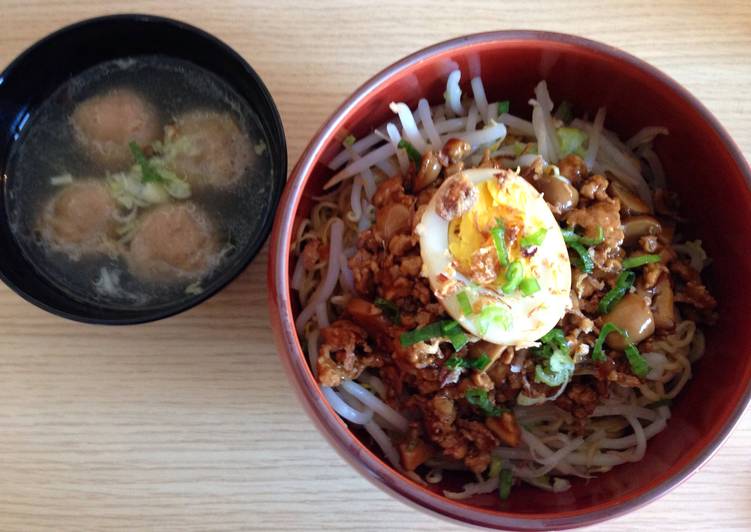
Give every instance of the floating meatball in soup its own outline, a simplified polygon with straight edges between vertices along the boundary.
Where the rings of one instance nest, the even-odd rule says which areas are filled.
[[[155,107],[149,102],[133,90],[125,88],[116,88],[105,93],[91,97],[77,105],[70,118],[76,138],[92,159],[109,169],[120,169],[132,163],[132,157],[129,147],[129,142],[135,142],[142,147],[148,146],[161,136],[161,127]]]
[[[177,118],[173,127],[168,125],[166,135],[166,145],[168,156],[168,166],[181,177],[196,185],[208,185],[220,188],[230,187],[238,183],[251,163],[254,154],[246,134],[243,133],[230,114],[211,111],[200,110],[189,112]]]
[[[115,224],[114,214],[117,206],[102,181],[86,180],[71,185],[61,190],[52,197],[42,212],[40,223],[40,230],[43,237],[51,245],[63,251],[73,259],[77,259],[84,255],[102,250],[113,231]]]
[[[136,229],[126,258],[132,273],[144,280],[151,281],[171,282],[198,277],[209,269],[219,247],[215,237],[215,230],[205,213],[193,203],[161,205],[145,215]]]

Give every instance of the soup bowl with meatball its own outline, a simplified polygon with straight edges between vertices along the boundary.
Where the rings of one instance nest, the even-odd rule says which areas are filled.
[[[136,323],[162,318],[194,306],[217,292],[244,269],[264,243],[286,174],[286,148],[281,122],[272,98],[253,69],[224,43],[196,28],[169,19],[137,15],[120,15],[84,21],[56,32],[25,51],[3,72],[0,156],[5,175],[0,212],[0,244],[5,251],[0,259],[0,276],[13,289],[33,303],[68,318],[97,323]]]

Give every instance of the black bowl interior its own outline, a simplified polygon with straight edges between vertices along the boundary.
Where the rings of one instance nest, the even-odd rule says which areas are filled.
[[[126,324],[156,320],[188,309],[213,295],[241,272],[259,251],[270,231],[274,213],[286,178],[287,163],[286,144],[282,124],[275,104],[259,76],[241,57],[225,44],[202,30],[174,20],[146,15],[115,15],[88,20],[63,28],[40,41],[20,55],[0,76],[0,165],[3,169],[2,188],[7,185],[7,163],[12,144],[19,137],[21,129],[35,109],[64,82],[94,65],[118,58],[160,54],[188,61],[213,73],[229,84],[250,106],[257,114],[268,138],[273,172],[261,225],[246,245],[202,293],[176,304],[140,309],[109,308],[75,300],[51,284],[28,263],[10,230],[7,220],[6,193],[0,188],[0,278],[20,295],[42,308],[67,318],[93,323]]]

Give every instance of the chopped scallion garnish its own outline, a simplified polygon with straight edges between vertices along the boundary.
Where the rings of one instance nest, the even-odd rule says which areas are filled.
[[[501,266],[507,266],[509,263],[508,253],[505,242],[505,226],[501,220],[497,220],[497,225],[491,231],[491,236],[498,255],[499,262]]]
[[[354,135],[351,134],[344,138],[344,139],[342,143],[345,147],[351,147],[356,141],[356,139]]]
[[[553,387],[560,386],[569,380],[574,370],[574,363],[568,354],[570,349],[568,343],[562,330],[558,328],[554,328],[543,336],[540,340],[541,346],[532,348],[532,354],[542,360],[535,366],[535,381]]]
[[[508,113],[510,108],[510,101],[508,100],[498,101],[498,114],[500,115],[504,113]]]
[[[611,311],[614,306],[623,298],[633,284],[636,276],[633,272],[627,271],[623,271],[619,275],[614,286],[600,301],[598,307],[599,314],[606,314]]]
[[[374,302],[375,306],[379,308],[383,313],[392,323],[399,324],[400,322],[400,313],[398,307],[392,302],[386,299],[380,298],[376,298]]]
[[[578,257],[578,265],[581,270],[586,273],[591,273],[594,268],[594,264],[592,259],[589,254],[587,249],[581,243],[577,242],[572,242],[568,244],[569,248],[573,249],[576,253]]]
[[[405,150],[408,156],[415,164],[417,166],[421,165],[422,156],[418,150],[408,141],[404,139],[401,139],[398,144],[398,148]]]
[[[598,245],[604,242],[605,238],[604,234],[604,230],[602,226],[597,226],[597,236],[593,238],[585,237],[583,236],[579,238],[579,242],[583,245],[589,247]]]
[[[526,277],[520,282],[519,287],[520,290],[524,296],[529,296],[535,293],[540,290],[540,285],[536,278],[530,276]]]
[[[611,322],[607,322],[602,327],[599,335],[595,343],[592,355],[593,360],[599,362],[604,362],[606,357],[603,351],[603,345],[608,335],[614,332],[620,334],[628,342],[624,351],[629,362],[632,372],[637,376],[642,377],[646,375],[650,369],[647,361],[640,353],[635,345],[629,341],[629,336],[627,332]]]
[[[482,353],[478,358],[472,359],[462,358],[455,355],[449,358],[445,363],[445,367],[452,370],[461,369],[474,369],[478,371],[482,371],[486,369],[490,362],[490,358],[486,353]]]
[[[499,484],[499,495],[502,500],[506,500],[510,495],[511,490],[513,482],[513,475],[511,469],[503,468],[500,473]]]
[[[466,290],[463,290],[457,293],[457,300],[459,305],[462,312],[465,316],[470,316],[473,312],[469,296]]]
[[[660,262],[661,256],[657,254],[646,254],[625,259],[622,263],[622,267],[624,270],[636,268],[648,264]]]
[[[504,330],[509,330],[512,323],[512,316],[509,310],[505,307],[498,305],[491,305],[484,307],[477,317],[476,322],[481,335],[485,334],[490,326],[491,325],[497,326]]]
[[[632,342],[626,346],[625,351],[626,356],[632,371],[637,377],[644,377],[650,370],[647,360],[641,355],[637,347]]]
[[[471,404],[481,409],[485,415],[496,417],[500,416],[507,409],[503,409],[493,404],[490,400],[488,395],[488,391],[482,388],[468,388],[465,393],[465,399]]]
[[[603,345],[608,335],[613,332],[616,332],[624,336],[624,338],[628,338],[627,333],[611,322],[607,322],[602,327],[598,337],[595,342],[592,354],[592,360],[599,362],[603,362],[607,359],[603,350]]]
[[[453,320],[442,320],[427,325],[421,328],[405,332],[400,335],[400,342],[402,346],[407,347],[419,342],[441,337],[447,337],[452,344],[455,350],[458,351],[468,343],[468,338],[458,323]]]
[[[547,229],[543,227],[532,233],[526,236],[521,239],[521,248],[528,248],[534,246],[538,246],[542,244],[545,238],[547,233]]]
[[[443,334],[450,340],[455,351],[458,351],[464,347],[469,341],[458,322],[452,320],[443,323],[442,330]]]
[[[446,321],[437,321],[420,328],[400,334],[400,342],[402,346],[407,347],[419,342],[443,336],[443,325]]]
[[[141,179],[142,183],[155,182],[160,183],[164,181],[164,178],[155,170],[146,157],[145,154],[139,145],[136,142],[132,141],[128,143],[130,150],[141,169],[142,174]]]
[[[502,287],[502,291],[506,294],[511,294],[518,288],[524,277],[523,266],[519,259],[511,263],[508,267],[505,274],[506,282]]]
[[[502,460],[497,456],[492,456],[491,463],[489,469],[489,478],[495,478],[499,477],[502,467]]]

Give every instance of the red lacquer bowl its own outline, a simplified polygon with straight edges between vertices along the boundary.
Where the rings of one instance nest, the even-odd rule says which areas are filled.
[[[747,162],[719,123],[694,97],[663,73],[622,51],[577,37],[542,32],[512,31],[477,34],[448,41],[418,52],[390,66],[359,88],[321,128],[291,173],[274,226],[269,274],[271,316],[280,353],[292,385],[319,429],[356,469],[380,488],[420,508],[464,523],[500,529],[547,530],[588,525],[623,514],[659,497],[687,478],[718,449],[738,420],[751,397],[751,327],[747,326],[751,310],[751,191],[751,174]],[[570,491],[555,495],[528,487],[515,487],[511,499],[502,504],[494,494],[459,502],[443,497],[440,485],[425,488],[404,477],[363,444],[326,403],[311,373],[292,324],[296,305],[290,286],[290,242],[296,223],[310,212],[311,200],[331,173],[325,165],[340,149],[342,138],[351,132],[359,138],[393,116],[387,104],[402,100],[414,108],[421,96],[433,103],[441,101],[447,75],[457,64],[462,69],[464,89],[471,75],[481,74],[490,100],[511,99],[512,110],[524,109],[537,81],[546,79],[554,101],[570,100],[577,113],[592,116],[599,106],[607,106],[607,127],[627,138],[645,125],[666,125],[671,134],[656,141],[656,150],[664,165],[670,187],[679,194],[683,211],[713,261],[706,279],[719,304],[720,321],[706,332],[707,354],[694,366],[694,377],[675,402],[667,429],[651,440],[643,461],[621,466],[588,482],[576,482]]]

